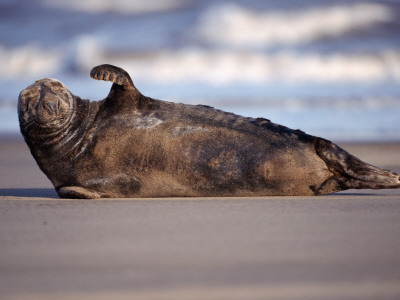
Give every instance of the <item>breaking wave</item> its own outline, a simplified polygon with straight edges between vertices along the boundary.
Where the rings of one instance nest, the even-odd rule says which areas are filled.
[[[3,68],[0,68],[0,77],[8,78],[17,77],[34,77],[43,74],[51,74],[57,71],[62,67],[63,59],[63,54],[59,51],[54,49],[50,50],[45,50],[35,45],[27,45],[17,48],[9,49],[0,46],[0,64]]]
[[[199,28],[199,32],[204,39],[210,42],[215,43],[232,45],[261,46],[266,46],[276,44],[287,44],[306,43],[314,40],[339,36],[350,31],[366,28],[375,25],[380,22],[389,21],[396,17],[392,13],[389,7],[381,4],[363,3],[342,5],[291,12],[259,12],[251,10],[232,4],[226,4],[215,7],[211,7],[203,16],[200,21]]]
[[[0,62],[2,66],[0,73],[0,77],[22,77],[51,76],[61,70],[77,70],[85,74],[94,66],[105,62],[117,65],[126,69],[136,78],[163,83],[168,82],[191,81],[202,82],[214,84],[227,84],[233,82],[238,82],[259,84],[272,81],[293,82],[325,82],[329,83],[342,82],[400,81],[400,51],[386,50],[372,54],[343,54],[298,53],[289,51],[272,54],[265,54],[248,51],[216,50],[206,50],[199,48],[182,49],[174,51],[170,50],[142,53],[130,53],[122,55],[114,55],[98,45],[95,39],[89,38],[82,38],[66,53],[56,49],[42,49],[36,46],[29,45],[10,51],[4,48],[0,48]]]
[[[216,4],[206,7],[195,26],[197,33],[213,45],[207,48],[194,44],[188,46],[159,48],[159,50],[130,50],[130,45],[121,50],[109,49],[113,42],[110,36],[95,32],[85,35],[78,34],[66,43],[53,48],[30,44],[12,49],[0,47],[0,78],[11,78],[47,76],[54,76],[61,72],[73,75],[86,74],[95,64],[110,63],[125,68],[137,79],[163,83],[185,81],[204,82],[218,85],[236,82],[259,84],[276,81],[287,82],[315,82],[319,83],[400,81],[400,51],[396,49],[382,49],[373,51],[347,52],[336,48],[337,52],[323,53],[312,51],[299,51],[293,46],[273,52],[260,51],[251,46],[304,43],[323,38],[341,36],[347,32],[364,28],[392,20],[393,15],[389,7],[382,4],[366,3],[358,3],[305,9],[287,12],[283,11],[265,11],[259,12],[233,4]],[[111,5],[108,0],[41,0],[48,6],[83,10],[87,9],[94,13],[115,10],[120,10],[126,13],[161,10],[183,5],[184,0],[149,0],[145,1],[119,0]],[[232,45],[246,45],[246,47],[221,47],[221,43]]]
[[[112,12],[124,14],[133,14],[148,13],[175,9],[181,7],[183,4],[182,0],[148,0],[144,1],[140,0],[116,0],[112,1],[106,0],[42,0],[42,2],[45,6],[63,9],[70,9],[76,11],[93,14]]]
[[[131,64],[125,62],[133,72],[139,70],[139,76],[143,76],[150,80],[167,81],[196,80],[219,84],[234,82],[260,83],[273,80],[288,81],[336,82],[351,81],[365,81],[400,80],[400,53],[388,52],[375,55],[329,55],[309,54],[301,55],[289,52],[272,55],[263,55],[220,51],[206,52],[194,50],[175,53],[163,53],[146,61],[142,59],[133,60]]]

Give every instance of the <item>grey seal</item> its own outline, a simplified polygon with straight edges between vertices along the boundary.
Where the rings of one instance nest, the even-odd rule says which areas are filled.
[[[314,136],[276,124],[264,118],[248,118],[201,105],[188,105],[152,99],[139,93],[126,70],[110,65],[101,65],[91,69],[90,76],[95,79],[113,82],[110,92],[103,101],[88,101],[74,95],[60,81],[53,79],[41,79],[22,90],[19,96],[18,110],[21,133],[38,165],[51,181],[60,197],[73,198],[127,197],[213,196],[321,195],[352,188],[363,189],[400,188],[399,175],[373,166],[362,161],[328,140]]]

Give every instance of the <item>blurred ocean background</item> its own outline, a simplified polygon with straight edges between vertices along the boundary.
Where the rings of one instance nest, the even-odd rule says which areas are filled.
[[[0,0],[0,134],[19,133],[16,106],[19,92],[35,80],[47,77],[58,78],[76,95],[93,100],[100,100],[106,97],[112,83],[95,81],[89,77],[90,69],[97,64],[110,63],[124,68],[129,72],[136,86],[143,94],[158,99],[195,104],[205,104],[246,116],[267,118],[277,123],[336,141],[400,141],[400,1],[388,0],[377,1],[285,0],[280,1],[258,0],[211,0],[193,1],[187,0]]]

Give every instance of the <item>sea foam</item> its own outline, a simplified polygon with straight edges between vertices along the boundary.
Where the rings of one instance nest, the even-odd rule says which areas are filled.
[[[347,4],[287,12],[280,11],[264,12],[253,11],[233,4],[224,4],[217,6],[213,6],[205,12],[200,21],[199,32],[202,37],[209,42],[250,47],[280,44],[286,44],[307,43],[314,40],[338,36],[347,32],[368,27],[380,22],[388,21],[394,18],[390,8],[384,5],[368,3],[358,3],[356,4]]]
[[[163,83],[184,81],[195,81],[219,85],[236,82],[260,84],[273,81],[290,82],[311,82],[326,83],[355,82],[400,81],[400,51],[386,50],[371,54],[353,54],[335,53],[331,54],[311,53],[305,53],[301,54],[290,51],[281,52],[276,54],[263,54],[249,51],[215,50],[206,50],[198,48],[189,48],[176,51],[164,51],[149,53],[115,56],[101,52],[91,56],[82,55],[86,58],[78,62],[82,69],[87,69],[102,61],[107,61],[115,65],[124,66],[134,77],[150,81]]]
[[[30,44],[16,48],[10,49],[0,46],[0,64],[3,68],[0,68],[0,78],[33,77],[45,74],[51,74],[62,68],[63,58],[63,54],[58,49],[45,49],[33,44]]]
[[[112,1],[106,0],[42,0],[42,2],[45,6],[72,10],[86,13],[95,14],[113,12],[124,14],[137,14],[154,12],[175,9],[180,7],[185,3],[181,0],[148,0],[144,1],[140,0],[116,0]]]

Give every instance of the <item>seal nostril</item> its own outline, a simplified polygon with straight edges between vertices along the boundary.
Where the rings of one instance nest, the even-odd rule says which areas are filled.
[[[45,102],[44,107],[45,105],[46,110],[50,111],[54,110],[53,109],[51,105],[50,102]]]

